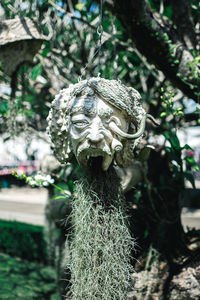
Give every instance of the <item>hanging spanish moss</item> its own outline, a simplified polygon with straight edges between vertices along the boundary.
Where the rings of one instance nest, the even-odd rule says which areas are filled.
[[[25,80],[25,76],[24,65],[20,65],[12,75],[11,82],[11,93],[10,97],[8,101],[8,110],[7,123],[8,131],[10,135],[10,137],[14,138],[14,137],[18,136],[21,131],[26,131],[27,129],[27,121],[25,113],[23,113],[25,100],[25,88],[26,84]],[[19,93],[17,98],[17,92]],[[19,83],[19,88],[18,86]]]
[[[73,204],[72,216],[73,232],[72,242],[70,248],[70,261],[69,265],[71,272],[71,300],[122,300],[127,299],[127,294],[129,287],[129,276],[131,272],[130,258],[134,243],[127,226],[127,219],[124,215],[124,211],[123,202],[124,198],[120,189],[119,179],[112,168],[105,172],[94,170],[83,179],[76,184],[76,195]]]
[[[17,104],[15,99],[11,98],[10,100],[9,98],[8,107],[8,112],[7,123],[8,131],[11,137],[13,137],[17,135],[17,123],[16,119],[17,115]]]

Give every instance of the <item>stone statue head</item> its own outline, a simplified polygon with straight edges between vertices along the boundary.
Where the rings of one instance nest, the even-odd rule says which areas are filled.
[[[133,150],[143,136],[146,118],[146,113],[141,104],[141,99],[140,95],[135,89],[125,86],[118,81],[114,80],[108,80],[101,78],[91,78],[72,85],[68,88],[61,91],[54,99],[48,118],[48,132],[54,145],[54,151],[57,158],[61,163],[73,162],[77,161],[82,166],[87,167],[92,159],[97,157],[101,159],[101,167],[105,172],[112,163],[122,167],[128,166],[133,156]]]

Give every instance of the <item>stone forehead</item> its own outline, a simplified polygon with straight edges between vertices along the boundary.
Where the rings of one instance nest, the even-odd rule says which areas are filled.
[[[118,108],[127,112],[130,117],[135,117],[135,113],[138,113],[138,108],[141,108],[141,112],[145,113],[141,106],[141,97],[139,93],[134,89],[130,87],[127,87],[116,80],[108,80],[101,78],[90,78],[90,79],[82,81],[76,84],[69,87],[70,91],[70,97],[73,98],[77,96],[82,94],[87,93],[88,96],[92,95],[92,90],[112,105]]]
[[[141,97],[139,93],[133,88],[127,87],[116,80],[109,80],[101,78],[94,78],[96,77],[84,80],[76,84],[71,85],[66,89],[62,90],[56,97],[52,104],[52,108],[59,109],[70,110],[70,108],[76,104],[76,98],[82,95],[92,96],[94,92],[107,102],[121,110],[123,110],[133,119],[140,115],[139,120],[144,114],[145,116],[145,111],[142,106],[141,101]]]
[[[85,99],[98,96],[104,100],[111,105],[126,113],[130,119],[137,127],[146,113],[141,103],[141,97],[139,93],[133,88],[127,87],[120,82],[116,80],[109,80],[101,78],[96,78],[94,77],[89,79],[82,81],[76,84],[71,84],[68,88],[61,90],[59,94],[55,98],[52,104],[52,112],[56,118],[62,119],[65,115],[65,118],[71,114],[72,109],[78,101],[79,97],[85,97]],[[92,108],[88,109],[92,111]]]
[[[74,114],[75,113],[79,113],[94,114],[98,113],[100,115],[104,115],[102,116],[108,115],[110,116],[115,110],[119,110],[119,109],[112,105],[96,95],[90,96],[92,95],[83,95],[85,96],[76,97],[75,100],[70,107],[70,115]]]

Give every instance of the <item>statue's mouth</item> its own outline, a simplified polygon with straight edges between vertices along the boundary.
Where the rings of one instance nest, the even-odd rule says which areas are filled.
[[[96,157],[89,157],[89,158],[87,162],[87,166],[88,168],[93,170],[97,170],[102,168],[103,158],[102,156],[98,156]]]
[[[113,159],[113,157],[107,153],[100,149],[96,148],[91,148],[83,150],[79,155],[78,158],[79,163],[85,167],[89,168],[93,168],[101,166],[101,167],[103,171],[107,171]]]

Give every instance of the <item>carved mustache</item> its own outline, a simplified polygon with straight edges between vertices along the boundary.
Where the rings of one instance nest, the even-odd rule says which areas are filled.
[[[107,130],[103,129],[105,130],[100,130],[100,135],[101,133],[105,140],[105,144],[107,151],[106,151],[108,155],[111,155],[111,153],[108,145],[110,141],[111,143],[111,147],[112,151],[117,152],[121,151],[123,148],[123,146],[121,142],[115,138],[113,136],[111,132]],[[87,138],[87,135],[89,135],[89,131],[87,131],[81,135],[82,140],[84,138],[88,139]],[[91,145],[89,143],[87,146],[85,145],[86,147]]]
[[[88,150],[89,149],[94,149],[92,150],[96,149],[94,150],[99,149],[103,150],[101,151],[108,155],[111,156],[111,152],[109,147],[107,143],[103,143],[101,147],[91,147],[91,145],[88,140],[84,140],[86,141],[78,147],[77,154],[79,155],[83,152]]]

